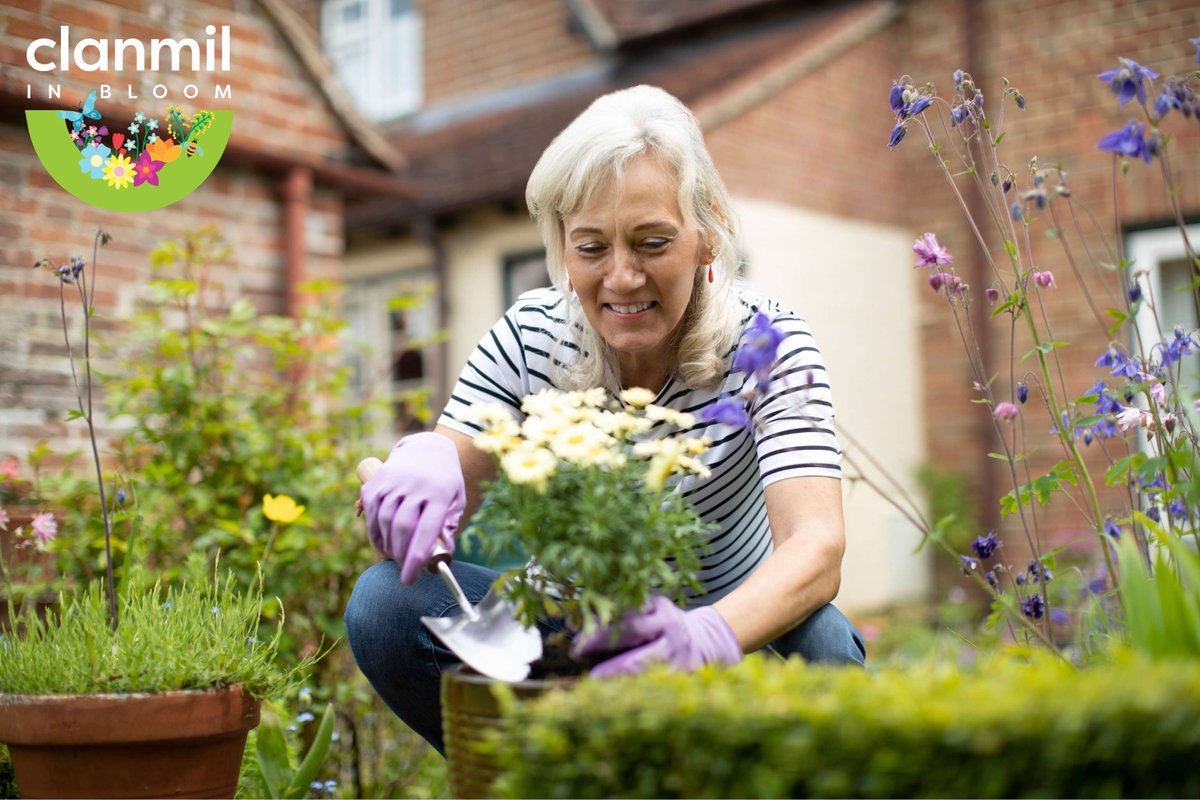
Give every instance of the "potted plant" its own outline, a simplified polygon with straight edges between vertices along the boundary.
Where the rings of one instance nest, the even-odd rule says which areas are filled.
[[[50,269],[61,284],[63,329],[79,407],[69,415],[87,425],[96,478],[105,554],[103,578],[61,593],[57,612],[42,620],[27,615],[21,619],[23,634],[7,634],[0,642],[0,741],[8,744],[19,791],[26,797],[99,797],[232,796],[235,791],[247,732],[258,723],[261,698],[285,689],[313,659],[284,672],[275,663],[279,635],[264,641],[257,636],[262,607],[261,582],[247,592],[215,572],[209,578],[203,555],[195,554],[184,586],[165,590],[142,569],[130,567],[137,527],[136,497],[127,497],[126,486],[110,487],[104,476],[92,413],[91,320],[93,316],[96,254],[111,237],[99,230],[94,240],[90,274],[81,256],[61,266],[44,259],[34,266]],[[71,340],[67,296],[78,298],[83,330],[79,362]],[[120,544],[127,554],[119,585],[114,575],[113,544]],[[113,542],[113,525],[122,522],[129,524],[129,540]],[[60,532],[44,528],[39,542],[53,541]],[[17,630],[16,611],[10,611],[10,625]]]
[[[641,608],[657,594],[682,602],[688,589],[698,593],[696,544],[708,529],[669,480],[680,473],[706,477],[708,471],[696,458],[710,443],[681,433],[695,423],[692,416],[651,404],[654,394],[641,388],[623,391],[619,403],[602,389],[579,392],[543,391],[525,398],[522,409],[528,415],[520,424],[501,406],[477,406],[474,413],[484,429],[474,443],[496,459],[499,476],[486,487],[486,500],[463,534],[485,558],[495,560],[520,549],[531,555],[530,563],[503,571],[497,583],[527,627],[544,618],[561,620],[566,630],[546,637],[543,659],[532,664],[531,679],[507,686],[518,697],[532,697],[586,672],[591,663],[576,660],[569,651],[569,630],[585,636],[607,625],[616,633],[624,615]],[[486,740],[503,723],[493,680],[459,667],[443,672],[443,715],[452,791],[458,796],[486,796],[497,771]],[[666,434],[650,438],[650,429],[660,421]]]

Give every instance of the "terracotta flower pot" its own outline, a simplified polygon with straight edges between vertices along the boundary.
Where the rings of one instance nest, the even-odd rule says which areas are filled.
[[[180,691],[150,694],[47,695],[0,694],[0,739],[9,749],[21,798],[71,798],[234,797],[247,732],[258,724],[260,703],[237,687],[209,691]]]
[[[488,731],[500,731],[502,735],[510,733],[492,689],[498,682],[459,665],[445,670],[442,675],[443,734],[449,770],[451,795],[457,798],[486,798],[496,796],[491,786],[500,773],[495,754],[487,741]],[[527,680],[507,685],[519,699],[532,699],[549,691],[567,689],[575,683],[574,678],[558,678],[551,680]]]

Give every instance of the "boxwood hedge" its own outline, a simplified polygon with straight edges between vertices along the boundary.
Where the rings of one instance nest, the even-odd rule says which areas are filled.
[[[875,671],[817,668],[754,657],[731,669],[708,669],[689,675],[659,670],[632,678],[583,681],[574,689],[508,708],[512,734],[497,745],[504,772],[495,790],[512,797],[1200,797],[1200,663],[1155,663],[1122,653],[1109,662],[1081,670],[1047,658],[994,656],[968,668],[943,663]]]

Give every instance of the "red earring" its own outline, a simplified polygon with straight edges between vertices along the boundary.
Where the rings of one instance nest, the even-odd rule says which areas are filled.
[[[710,263],[708,270],[708,281],[710,284],[714,282],[714,274],[712,265]]]

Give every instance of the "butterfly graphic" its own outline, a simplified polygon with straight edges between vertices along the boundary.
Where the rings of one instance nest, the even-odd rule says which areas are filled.
[[[88,96],[83,105],[81,111],[58,111],[57,114],[62,119],[71,121],[75,131],[79,131],[82,129],[85,117],[94,120],[102,118],[100,112],[95,109],[96,90],[93,90]]]

